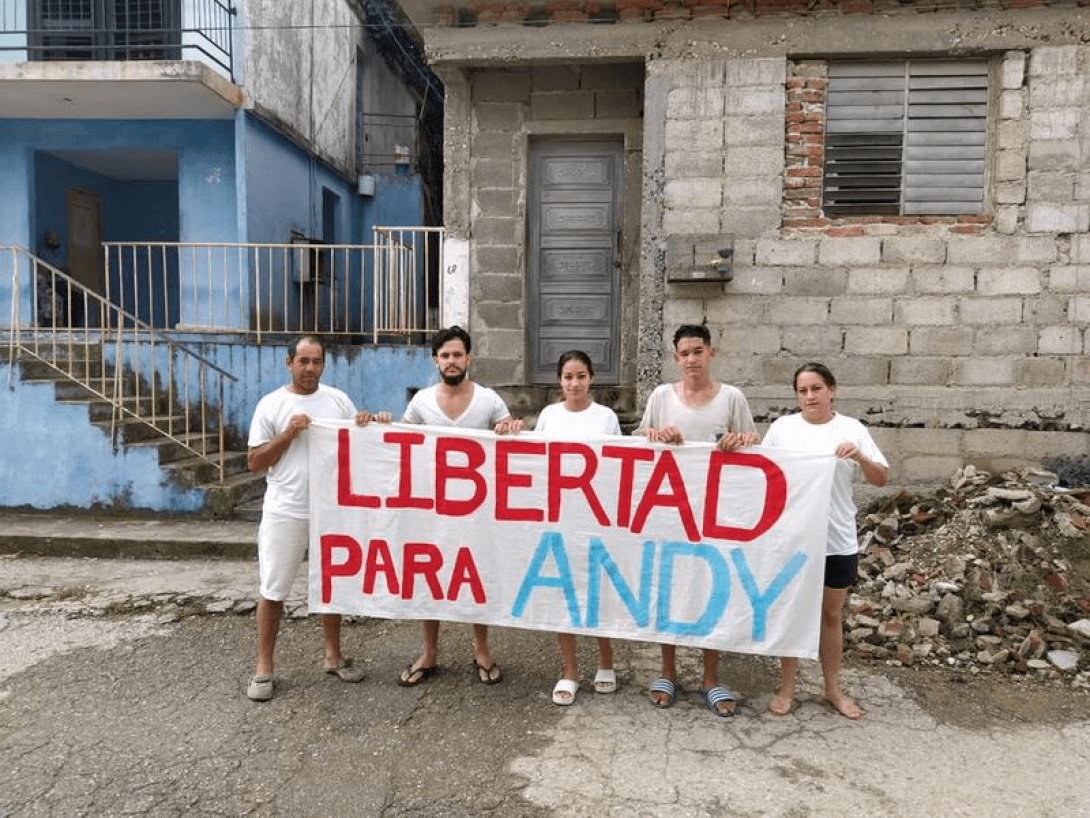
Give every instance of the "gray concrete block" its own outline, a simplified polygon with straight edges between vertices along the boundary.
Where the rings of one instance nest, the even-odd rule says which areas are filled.
[[[779,202],[763,207],[726,206],[721,209],[720,216],[721,230],[738,238],[755,237],[779,228],[781,218]]]
[[[1062,294],[1050,294],[1026,298],[1023,304],[1023,322],[1028,326],[1036,326],[1036,327],[1066,323],[1069,310],[1069,296]]]
[[[665,155],[664,164],[666,177],[676,179],[719,177],[723,177],[724,152],[720,149],[713,150],[691,151],[671,150]]]
[[[774,176],[782,189],[782,176],[784,165],[784,154],[782,148],[777,146],[730,146],[727,151],[724,166],[724,171],[732,181],[737,178]]]
[[[1067,382],[1065,358],[1036,356],[1024,358],[1017,361],[1015,371],[1015,382],[1019,385],[1025,387],[1051,387],[1064,386]]]
[[[665,143],[669,146],[684,146],[684,152],[695,151],[720,150],[723,148],[723,124],[721,120],[696,119],[668,119],[665,124]]]
[[[669,119],[684,120],[692,119],[719,118],[723,117],[725,99],[723,87],[696,87],[684,86],[672,89],[667,93],[666,106],[666,115]]]
[[[1013,252],[1012,243],[1009,239],[983,235],[979,236],[965,236],[953,237],[949,240],[947,250],[947,263],[953,265],[962,264],[975,267],[980,265],[989,264],[1001,265],[1009,262]]]
[[[496,217],[475,218],[473,224],[473,235],[475,243],[486,245],[490,244],[511,245],[519,243],[523,237],[525,226],[524,219],[517,217]]]
[[[975,292],[975,276],[972,268],[967,266],[956,266],[951,265],[939,267],[912,267],[912,279],[913,289],[920,294],[947,294],[970,293]]]
[[[881,249],[881,260],[886,263],[929,264],[942,264],[946,255],[946,245],[941,239],[927,236],[891,236],[882,240]]]
[[[906,325],[910,327],[929,326],[943,326],[957,323],[957,312],[955,302],[948,298],[939,298],[932,296],[911,298],[899,298],[894,304],[893,320],[897,323]]]
[[[673,208],[667,210],[663,215],[663,233],[670,234],[703,233],[703,234],[720,232],[720,212],[718,208],[708,209],[684,208]]]
[[[908,290],[910,277],[910,268],[907,266],[853,267],[848,270],[847,292],[851,294],[899,294]]]
[[[523,126],[524,106],[511,103],[482,103],[473,107],[478,132],[496,131],[507,133],[519,132]]]
[[[962,323],[976,325],[1009,325],[1021,322],[1023,311],[1023,299],[1010,297],[963,297],[958,299],[958,315]]]
[[[1029,267],[982,267],[977,274],[977,292],[982,295],[1036,294],[1042,291],[1041,273],[1035,268]]]
[[[878,264],[881,258],[881,248],[882,244],[880,239],[867,237],[836,237],[822,239],[819,244],[818,258],[819,264],[828,266],[843,265],[853,266]]]
[[[759,237],[756,242],[755,260],[758,265],[773,266],[803,266],[813,264],[816,258],[817,242],[813,240]]]
[[[975,332],[974,328],[961,326],[939,326],[935,327],[922,327],[910,329],[909,344],[909,353],[913,356],[922,356],[935,355],[954,356],[963,355],[972,348]]]
[[[1033,232],[1067,233],[1084,232],[1090,227],[1090,208],[1085,204],[1073,204],[1065,205],[1046,203],[1030,203],[1027,207],[1026,223],[1027,229]]]
[[[722,188],[723,201],[725,206],[736,207],[766,207],[779,209],[783,194],[782,180],[780,176],[764,177],[751,177],[731,178]]]
[[[1054,236],[1029,236],[1023,235],[1016,237],[1013,241],[1013,249],[1014,253],[1012,259],[1015,263],[1040,265],[1052,263],[1058,260],[1060,256],[1059,239]]]
[[[850,355],[876,355],[893,356],[906,354],[908,350],[908,329],[901,327],[846,327],[844,331],[844,348],[846,353]]]
[[[1082,118],[1082,112],[1077,109],[1032,110],[1029,119],[1029,136],[1032,146],[1035,141],[1060,140],[1078,140],[1080,125]]]
[[[889,378],[891,384],[902,385],[944,385],[948,384],[953,375],[954,370],[953,359],[946,357],[927,357],[913,356],[892,359]]]
[[[663,199],[665,207],[678,209],[691,208],[699,209],[718,208],[722,200],[723,182],[719,178],[705,179],[675,179],[667,181],[663,189]]]
[[[486,299],[491,301],[508,302],[521,300],[524,296],[524,284],[522,275],[507,273],[490,273],[482,271],[479,267],[475,267],[478,271],[475,275],[471,295],[471,304],[478,303]]]
[[[719,333],[719,338],[717,345],[721,353],[763,355],[774,354],[781,349],[780,329],[778,326],[762,324],[739,324],[725,325]]]
[[[1026,326],[988,326],[977,329],[973,345],[965,349],[962,354],[972,353],[979,356],[1030,355],[1036,354],[1038,346],[1038,335],[1036,329]]]
[[[964,434],[962,430],[929,428],[906,428],[898,430],[896,444],[902,454],[912,456],[928,455],[926,456],[947,455],[960,449]]]
[[[473,80],[473,95],[476,103],[491,102],[526,104],[529,100],[531,85],[531,73],[525,70],[500,70],[491,69],[475,72]]]
[[[1074,45],[1043,45],[1035,48],[1030,52],[1030,58],[1028,66],[1028,76],[1034,78],[1062,74],[1071,74],[1077,72],[1079,48]]]
[[[1045,355],[1081,355],[1084,348],[1084,331],[1081,327],[1067,326],[1052,326],[1039,329],[1037,353]]]
[[[1071,265],[1051,267],[1048,272],[1048,291],[1056,293],[1073,293],[1090,291],[1090,264],[1075,264]],[[1072,257],[1079,253],[1073,245]]]
[[[1074,172],[1080,168],[1081,154],[1080,142],[1074,138],[1057,138],[1047,139],[1040,137],[1029,142],[1027,160],[1027,170],[1032,171],[1039,171],[1058,170]]]
[[[530,96],[529,117],[534,120],[591,120],[594,116],[595,92],[588,91],[562,92],[532,92]]]
[[[1004,52],[1001,65],[1000,87],[1004,89],[1017,89],[1022,87],[1026,68],[1026,56],[1024,51],[1012,51]]]
[[[730,117],[726,119],[723,138],[726,146],[749,146],[762,145],[783,147],[785,140],[785,131],[782,115],[778,120],[772,117]]]
[[[825,358],[831,356],[839,356],[843,350],[843,330],[838,327],[816,324],[804,326],[788,325],[781,328],[781,343],[783,351],[807,360]]]
[[[735,278],[726,286],[729,293],[748,294],[779,295],[784,292],[783,270],[776,268],[769,268],[754,266],[739,266],[736,260],[733,273]]]
[[[786,83],[787,69],[787,62],[781,57],[772,57],[768,58],[756,58],[734,59],[727,60],[724,65],[725,71],[724,81],[728,85],[734,87],[746,86],[769,87],[781,87]]]
[[[785,268],[783,272],[784,288],[785,295],[794,296],[841,296],[846,292],[847,280],[847,271],[843,269],[832,269],[805,267],[798,268]]]
[[[767,319],[773,323],[786,326],[797,325],[823,324],[828,320],[829,298],[800,297],[788,299],[778,299],[767,305]]]
[[[888,324],[894,316],[893,299],[887,298],[836,297],[832,299],[830,306],[830,319],[833,323],[843,325],[881,325]]]
[[[1027,153],[1022,150],[1003,150],[996,153],[995,172],[995,180],[1001,182],[1024,182],[1027,174]]]
[[[971,357],[956,360],[954,383],[966,386],[1001,386],[1010,385],[1013,381],[1015,370],[1015,359],[994,357],[987,358]]]
[[[531,90],[544,92],[553,91],[571,91],[579,89],[582,81],[582,73],[581,66],[575,64],[551,63],[547,65],[536,65],[532,67],[531,72],[532,81]]]
[[[600,90],[594,92],[594,115],[596,119],[631,119],[638,118],[642,111],[642,94],[640,89],[630,88],[616,88],[618,89]]]

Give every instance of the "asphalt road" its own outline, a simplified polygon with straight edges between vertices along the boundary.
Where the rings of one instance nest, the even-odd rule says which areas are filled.
[[[1008,720],[966,728],[931,714],[927,702],[878,672],[856,667],[846,672],[846,685],[869,712],[863,722],[849,722],[819,704],[817,666],[803,662],[800,707],[781,719],[763,712],[777,677],[771,659],[726,655],[722,677],[747,697],[738,717],[717,720],[695,695],[699,652],[680,649],[683,693],[669,712],[652,709],[644,690],[657,667],[657,647],[633,642],[615,644],[621,689],[612,696],[595,695],[588,684],[594,669],[593,640],[580,640],[585,685],[571,708],[558,708],[548,698],[560,664],[553,638],[548,634],[496,629],[492,650],[504,669],[505,681],[489,688],[474,681],[469,627],[445,625],[440,644],[441,673],[416,689],[399,688],[393,679],[419,648],[419,625],[408,621],[350,620],[344,628],[345,649],[369,674],[359,685],[346,685],[320,672],[321,642],[317,622],[299,609],[283,623],[278,649],[278,695],[268,703],[252,703],[241,692],[252,669],[254,621],[248,609],[255,566],[248,562],[28,559],[0,558],[0,818],[51,816],[445,816],[729,816],[791,818],[982,816],[1090,817],[1090,712],[1047,724]]]

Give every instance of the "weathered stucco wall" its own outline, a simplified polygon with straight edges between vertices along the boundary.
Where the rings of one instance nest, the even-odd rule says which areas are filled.
[[[355,173],[355,132],[356,54],[358,48],[364,47],[363,23],[347,0],[313,0],[303,3],[274,0],[249,0],[241,6],[245,29],[243,82],[247,92],[248,104],[279,127],[314,149],[316,153],[341,172],[349,175]]]

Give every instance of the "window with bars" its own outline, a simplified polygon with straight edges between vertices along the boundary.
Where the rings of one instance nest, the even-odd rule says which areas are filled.
[[[983,210],[989,74],[986,60],[905,60],[873,62],[830,62],[828,66],[824,175],[822,205],[827,216],[979,214]]]
[[[180,58],[180,0],[31,0],[32,38],[31,59],[47,61],[84,60],[147,60]]]

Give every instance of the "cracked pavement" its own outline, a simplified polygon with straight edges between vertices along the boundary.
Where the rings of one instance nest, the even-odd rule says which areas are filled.
[[[853,665],[845,674],[846,687],[869,712],[863,722],[849,722],[819,704],[820,678],[816,663],[802,663],[797,709],[781,719],[764,712],[777,678],[772,659],[725,654],[721,677],[746,697],[737,718],[719,720],[701,706],[696,690],[699,651],[679,649],[682,691],[673,710],[652,709],[644,689],[659,667],[656,645],[615,642],[620,689],[610,697],[593,694],[594,640],[579,640],[583,686],[573,707],[558,708],[548,699],[560,665],[554,637],[545,633],[494,629],[493,650],[506,675],[502,685],[478,685],[470,669],[470,628],[445,624],[440,642],[440,674],[415,689],[399,688],[393,681],[420,646],[417,623],[353,618],[344,624],[343,649],[368,671],[362,684],[346,685],[322,673],[318,619],[305,616],[303,578],[296,583],[278,643],[277,693],[271,703],[251,703],[241,692],[252,669],[255,633],[252,609],[256,568],[252,561],[28,558],[0,557],[0,818],[98,816],[325,816],[341,813],[372,816],[664,816],[766,816],[770,818],[986,816],[1089,817],[1090,710],[1046,723],[1008,718],[967,728],[932,715],[925,700],[872,667]]]

